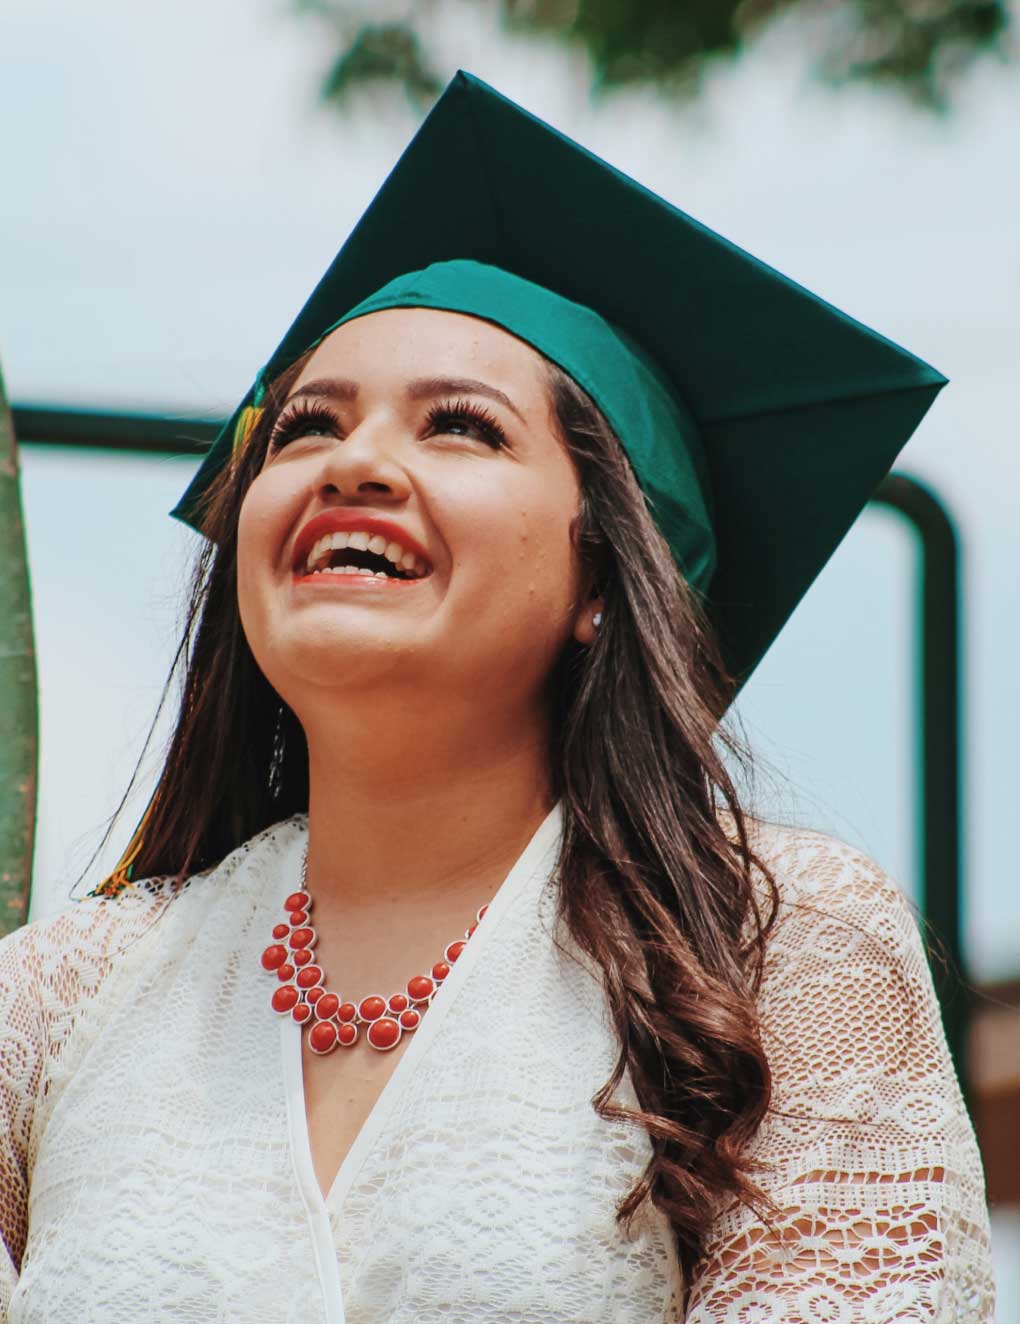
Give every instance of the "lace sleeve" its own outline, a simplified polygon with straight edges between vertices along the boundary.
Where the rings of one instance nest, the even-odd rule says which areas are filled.
[[[43,1033],[40,1009],[32,994],[24,960],[24,930],[0,940],[0,1239],[0,1322],[7,1319],[11,1295],[17,1280],[27,1232],[28,1152],[34,1110],[42,1073]]]
[[[28,1233],[29,1192],[34,1154],[33,1139],[52,1094],[53,1068],[92,1014],[116,953],[145,933],[165,907],[172,890],[163,891],[161,879],[147,879],[115,901],[91,897],[50,919],[28,924],[0,941],[0,1239],[0,1324],[8,1319],[11,1296],[17,1284]]]
[[[753,1145],[757,1157],[771,1166],[758,1179],[781,1211],[772,1228],[745,1209],[735,1208],[718,1218],[688,1302],[687,1324],[967,1324],[990,1324],[995,1308],[982,1163],[944,1038],[940,1014],[918,928],[906,901],[876,865],[851,847],[819,833],[791,832],[772,864],[783,902],[770,947],[760,1001],[764,1038],[773,1073],[773,1105]]]

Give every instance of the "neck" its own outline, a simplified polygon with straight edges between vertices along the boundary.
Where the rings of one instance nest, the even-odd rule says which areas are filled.
[[[499,714],[480,722],[476,702],[460,720],[450,705],[396,714],[382,713],[376,705],[362,704],[357,710],[305,723],[309,752],[309,813],[308,884],[314,896],[354,914],[397,903],[404,909],[483,904],[494,893],[552,806],[548,761],[547,726],[543,718]]]

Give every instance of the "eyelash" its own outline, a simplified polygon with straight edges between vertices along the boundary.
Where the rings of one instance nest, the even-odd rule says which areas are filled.
[[[430,407],[425,418],[430,430],[445,430],[437,426],[442,422],[459,421],[468,420],[482,435],[487,444],[494,449],[501,449],[507,446],[507,439],[504,431],[494,416],[483,407],[469,400],[463,399],[452,402],[438,402]]]
[[[300,402],[292,407],[279,418],[270,437],[269,450],[273,452],[280,450],[289,442],[309,429],[314,423],[323,431],[335,431],[337,425],[331,410],[326,405],[313,402]]]
[[[430,432],[446,430],[440,424],[466,420],[478,430],[486,444],[496,451],[507,446],[505,432],[494,416],[486,409],[469,400],[462,399],[450,402],[437,402],[430,407],[426,415],[427,428]],[[323,431],[337,431],[337,421],[328,406],[314,402],[299,402],[278,420],[270,439],[269,448],[271,452],[278,452],[290,441],[307,433],[314,425]]]

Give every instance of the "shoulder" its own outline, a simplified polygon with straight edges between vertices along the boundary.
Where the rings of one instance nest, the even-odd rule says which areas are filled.
[[[55,914],[25,924],[0,940],[0,996],[36,1004],[40,1012],[70,1005],[80,997],[96,990],[114,956],[140,938],[160,915],[176,891],[163,880],[145,880],[150,886],[127,889],[118,896],[91,895],[72,902]]]
[[[152,906],[89,897],[52,916],[25,924],[0,940],[0,1118],[7,1118],[9,1129],[20,1137],[21,1150],[26,1156],[33,1115],[53,1065],[74,1037],[86,1007],[98,1006],[109,981],[113,951],[128,945],[144,928]]]
[[[748,819],[748,832],[752,849],[774,882],[774,894],[766,876],[756,872],[756,892],[762,914],[767,918],[775,895],[775,918],[767,939],[760,997],[763,1012],[780,1009],[789,999],[791,1015],[795,1001],[811,1000],[819,1007],[853,1002],[848,991],[851,984],[881,992],[880,1001],[885,1003],[894,988],[899,990],[903,1005],[919,1002],[929,1003],[933,995],[927,950],[916,908],[878,862],[853,844],[817,829]]]
[[[90,893],[69,903],[56,913],[24,925],[0,940],[0,979],[54,989],[91,988],[105,965],[153,932],[168,926],[156,924],[166,914],[171,926],[201,922],[205,914],[225,898],[250,892],[254,882],[277,871],[283,854],[305,839],[307,816],[301,812],[258,831],[216,863],[179,881],[172,875],[147,877],[122,885],[101,884]]]
[[[213,866],[180,882],[171,876],[143,878],[126,887],[99,888],[50,916],[32,921],[0,939],[0,1117],[5,1103],[19,1115],[26,1115],[44,1095],[50,1107],[59,1089],[53,1083],[66,1080],[103,1026],[110,1007],[158,969],[172,968],[216,913],[226,907],[224,933],[237,935],[261,888],[279,886],[281,851],[299,848],[305,825],[304,815],[295,815],[252,836]]]
[[[903,894],[880,865],[861,849],[842,839],[817,829],[776,823],[755,818],[752,822],[752,844],[775,877],[785,904],[823,900],[838,905],[872,901],[880,906],[896,902]]]
[[[945,1041],[922,929],[911,902],[873,857],[848,842],[815,829],[755,823],[755,845],[760,858],[773,875],[778,893],[776,920],[767,942],[759,999],[765,1036],[778,1052],[775,1062],[787,1075],[793,1069],[813,1072],[836,1057],[859,1079],[866,1066],[892,1071],[897,1055],[948,1069]]]
[[[41,969],[48,955],[106,959],[142,936],[164,913],[172,909],[176,914],[214,902],[216,894],[244,888],[247,874],[253,868],[263,871],[275,867],[281,851],[306,832],[307,814],[298,813],[258,831],[217,862],[180,880],[173,875],[151,876],[126,883],[107,880],[82,897],[76,898],[55,913],[22,926],[0,939],[0,962],[29,963]]]
[[[748,818],[748,830],[751,847],[774,881],[778,904],[775,934],[777,940],[786,928],[823,928],[827,921],[848,926],[894,946],[917,936],[918,926],[913,905],[881,865],[857,846],[821,830]],[[759,875],[758,884],[762,897],[768,892],[765,879]]]

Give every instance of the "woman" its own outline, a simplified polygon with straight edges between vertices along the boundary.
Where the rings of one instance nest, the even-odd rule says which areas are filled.
[[[186,671],[180,716],[152,802],[117,872],[74,912],[17,932],[3,944],[3,1318],[11,1320],[646,1321],[989,1320],[993,1306],[981,1164],[948,1055],[917,927],[895,887],[852,847],[816,833],[767,825],[744,814],[719,753],[724,709],[943,383],[936,373],[756,264],[463,75],[438,105],[174,511],[206,535],[183,652]],[[545,274],[529,266],[526,226],[560,206],[590,227],[538,245]],[[463,204],[435,204],[436,179],[469,179]],[[754,360],[755,337],[781,352],[785,373]],[[713,375],[726,370],[725,409],[713,404]],[[810,508],[773,507],[778,489]]]

